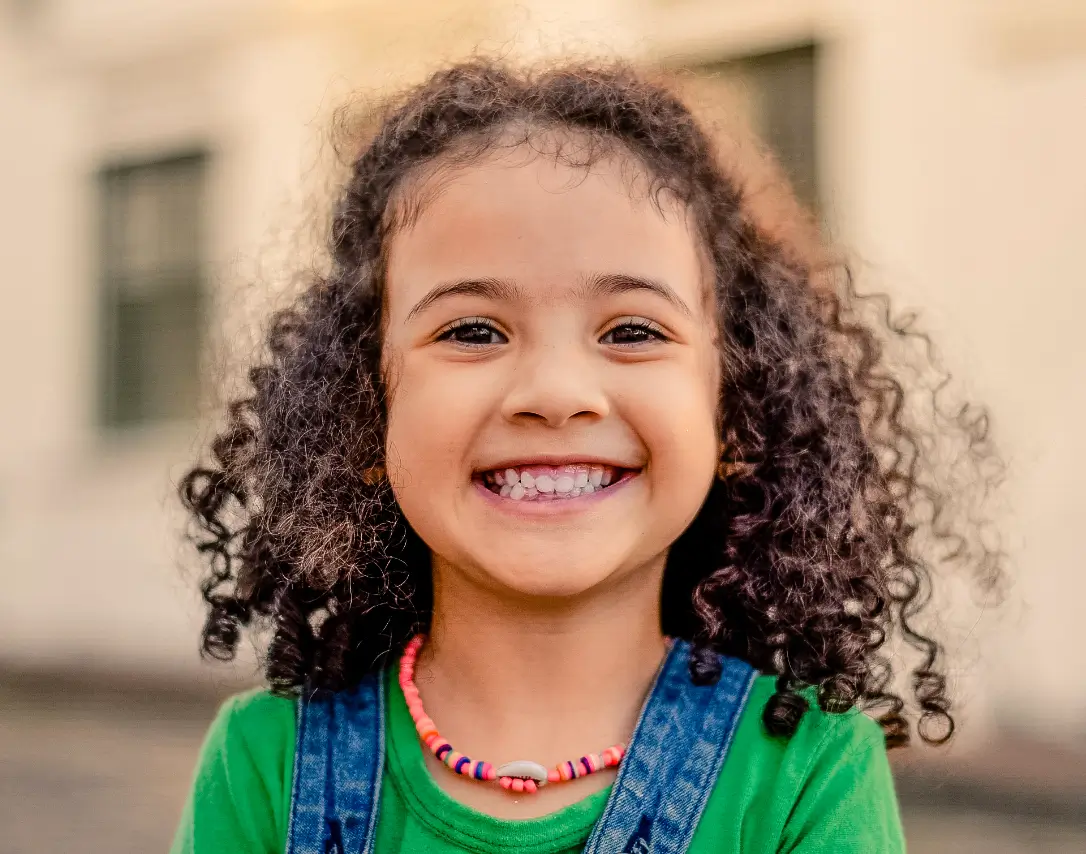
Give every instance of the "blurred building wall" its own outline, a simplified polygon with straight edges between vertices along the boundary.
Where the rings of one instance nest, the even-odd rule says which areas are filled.
[[[206,265],[215,323],[244,338],[252,272],[306,199],[329,109],[356,86],[378,89],[407,81],[475,46],[532,56],[565,49],[618,52],[671,66],[703,65],[813,42],[818,45],[817,117],[822,214],[843,245],[856,253],[864,286],[890,289],[903,307],[921,307],[949,365],[991,409],[1011,465],[1004,533],[1017,573],[1011,608],[963,629],[952,651],[978,724],[1020,727],[1042,736],[1067,737],[1086,733],[1086,679],[1068,676],[1067,662],[1077,640],[1075,608],[1086,595],[1086,549],[1076,531],[1086,465],[1073,440],[1086,413],[1086,353],[1076,329],[1082,304],[1078,255],[1086,220],[1086,117],[1086,6],[1076,0],[821,0],[637,0],[522,1],[164,0],[151,4],[128,0],[0,5],[0,243],[4,274],[0,371],[4,408],[0,434],[0,662],[194,674],[200,612],[192,580],[183,576],[170,484],[207,429],[186,419],[105,430],[96,424],[100,243],[98,173],[104,163],[145,160],[198,146],[208,151]]]

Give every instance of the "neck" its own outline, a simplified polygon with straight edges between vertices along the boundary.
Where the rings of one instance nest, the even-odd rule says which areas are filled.
[[[498,761],[527,757],[548,764],[628,740],[642,703],[667,648],[660,630],[660,590],[664,561],[658,565],[632,574],[604,593],[577,599],[527,601],[485,588],[434,560],[434,606],[431,633],[420,655],[416,680],[428,713],[442,732],[460,750]]]

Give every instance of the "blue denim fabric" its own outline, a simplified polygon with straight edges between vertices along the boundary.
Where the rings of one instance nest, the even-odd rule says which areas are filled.
[[[686,851],[728,752],[757,672],[748,663],[723,656],[721,678],[713,685],[695,686],[689,676],[689,643],[675,641],[642,712],[605,808],[584,849],[587,854],[615,854],[622,851],[637,854],[679,854]]]
[[[298,705],[298,721],[291,808],[287,838],[287,854],[372,854],[379,808],[379,796],[385,756],[385,681],[382,673],[368,675],[354,690],[334,694],[302,695]]]
[[[721,657],[722,673],[715,685],[695,686],[689,678],[689,643],[674,641],[645,704],[605,807],[584,849],[589,854],[680,854],[686,851],[730,747],[757,672],[743,660]],[[371,674],[355,689],[333,695],[302,696],[298,709],[298,731],[287,854],[372,854],[378,815],[381,777],[385,753],[384,674]]]

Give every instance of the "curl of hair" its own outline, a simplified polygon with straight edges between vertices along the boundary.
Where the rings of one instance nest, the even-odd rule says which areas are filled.
[[[383,465],[387,391],[381,371],[382,289],[387,239],[419,212],[411,191],[425,170],[467,165],[501,145],[532,145],[559,130],[579,145],[560,145],[550,153],[586,167],[599,158],[621,154],[650,178],[653,197],[668,192],[691,211],[715,271],[722,378],[719,432],[728,453],[727,476],[714,484],[699,514],[670,552],[662,597],[664,631],[699,645],[690,667],[699,682],[716,678],[712,652],[739,656],[778,679],[763,719],[769,733],[790,735],[810,705],[801,690],[811,687],[822,710],[873,709],[891,747],[906,743],[911,730],[883,646],[896,635],[920,654],[911,679],[922,739],[941,743],[954,731],[938,644],[913,624],[930,593],[933,568],[947,562],[966,564],[990,588],[1000,578],[1000,554],[983,545],[982,525],[939,480],[934,450],[942,437],[955,441],[978,489],[998,479],[983,413],[968,406],[948,413],[940,404],[941,380],[931,391],[927,429],[884,351],[889,346],[928,342],[906,322],[894,321],[885,298],[859,296],[842,265],[805,261],[758,223],[740,177],[726,173],[713,141],[672,89],[620,63],[578,63],[527,71],[477,59],[447,68],[378,109],[368,140],[355,153],[331,223],[330,263],[268,327],[266,357],[249,372],[251,393],[232,402],[206,462],[189,470],[179,490],[193,524],[190,537],[208,566],[202,589],[208,608],[202,648],[209,657],[231,658],[245,628],[269,627],[265,674],[275,690],[288,693],[306,686],[334,689],[355,683],[430,623],[429,553],[402,515],[386,481],[371,475]]]

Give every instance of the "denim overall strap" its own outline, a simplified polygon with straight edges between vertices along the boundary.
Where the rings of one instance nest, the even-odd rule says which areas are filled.
[[[385,754],[385,681],[383,672],[369,674],[355,689],[335,693],[303,694],[298,703],[298,726],[291,805],[286,854],[372,854],[379,808],[379,798]]]
[[[637,724],[605,808],[584,849],[587,854],[680,854],[686,851],[729,750],[757,672],[749,664],[734,658],[721,657],[722,673],[715,685],[694,686],[689,674],[690,644],[676,639],[667,656]]]

